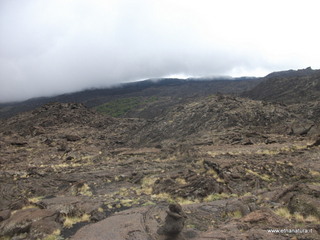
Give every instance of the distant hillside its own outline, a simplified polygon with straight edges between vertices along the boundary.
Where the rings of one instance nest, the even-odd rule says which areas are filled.
[[[315,122],[314,118],[307,120],[293,109],[276,103],[269,103],[236,97],[220,95],[222,96],[213,96],[193,101],[187,104],[182,104],[170,109],[167,113],[156,118],[142,129],[136,137],[144,141],[158,142],[167,139],[185,139],[186,135],[190,139],[206,139],[207,136],[210,142],[213,136],[223,134],[231,138],[235,135],[245,132],[256,134],[257,132],[262,133],[267,133],[296,134],[310,126]],[[229,131],[227,135],[225,131]]]
[[[276,102],[289,103],[300,103],[308,101],[313,101],[320,100],[320,70],[313,70],[310,68],[299,70],[296,71],[292,70],[272,73],[266,76],[262,82],[252,89],[242,94],[242,96],[257,100],[262,100]]]
[[[160,113],[158,109],[164,109],[173,105],[201,96],[207,96],[218,93],[237,94],[250,89],[257,85],[261,79],[253,78],[248,78],[228,79],[224,78],[218,79],[208,79],[202,78],[200,79],[190,79],[186,80],[176,79],[166,79],[148,80],[124,84],[111,88],[86,90],[79,92],[61,95],[53,97],[47,97],[31,99],[23,102],[14,103],[0,104],[0,118],[4,118],[12,116],[18,113],[34,109],[44,104],[52,102],[71,103],[69,102],[80,103],[92,108],[97,107],[104,104],[109,103],[113,106],[117,107],[119,103],[119,99],[135,99],[140,103],[135,106],[138,109],[129,108],[128,111],[114,113],[114,116],[139,117],[144,117],[148,118],[153,117]],[[152,106],[148,100],[151,97],[153,97]]]
[[[294,70],[290,69],[292,70],[283,71],[273,72],[267,75],[265,78],[269,78],[284,77],[302,77],[310,75],[312,75],[318,70],[314,70],[310,67],[309,67],[305,69]]]
[[[271,73],[263,78],[236,78],[232,79],[224,78],[198,78],[184,80],[171,78],[159,79],[151,79],[142,81],[123,84],[115,87],[100,89],[93,89],[50,97],[45,97],[32,99],[22,102],[0,104],[0,118],[5,118],[16,115],[18,113],[32,110],[38,107],[51,102],[70,103],[81,103],[102,113],[115,117],[124,117],[145,118],[150,119],[164,114],[171,108],[181,104],[188,103],[200,98],[205,97],[219,93],[224,94],[230,94],[238,96],[245,97],[255,100],[261,100],[288,104],[303,103],[320,100],[320,70],[314,70],[310,68],[298,70],[291,70]]]

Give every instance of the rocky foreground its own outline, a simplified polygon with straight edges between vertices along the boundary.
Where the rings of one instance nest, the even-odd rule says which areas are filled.
[[[56,103],[45,105],[33,111],[0,122],[0,239],[75,239],[108,239],[112,240],[131,239],[290,239],[319,239],[320,229],[320,141],[317,135],[319,130],[317,102],[310,103],[308,109],[300,105],[288,106],[225,96],[216,96],[175,107],[165,115],[152,120],[134,119],[119,119],[103,116],[79,104],[66,104]],[[182,232],[177,235],[163,235],[157,230],[164,226],[169,203],[180,203],[186,216]]]

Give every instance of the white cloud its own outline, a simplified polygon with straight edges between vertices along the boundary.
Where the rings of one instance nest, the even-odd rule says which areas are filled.
[[[232,0],[219,1],[211,0],[138,0],[134,1],[126,0],[49,0],[45,1],[37,0],[1,0],[0,8],[0,101],[20,100],[32,97],[80,90],[85,88],[107,86],[117,83],[152,77],[158,77],[178,74],[198,76],[209,75],[262,75],[270,71],[291,68],[301,68],[309,66],[319,69],[320,55],[317,47],[320,39],[317,29],[320,17],[317,13],[317,1],[308,0],[302,1],[260,1],[246,0],[242,1]]]

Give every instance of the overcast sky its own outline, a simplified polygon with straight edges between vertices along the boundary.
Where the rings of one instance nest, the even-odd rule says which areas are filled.
[[[273,71],[311,67],[316,69],[320,67],[319,0],[290,1],[284,0],[132,0],[0,0],[0,102],[23,100],[33,97],[45,96],[81,90],[86,88],[111,86],[118,83],[156,77],[173,76],[217,76],[221,75],[238,76],[263,76]]]

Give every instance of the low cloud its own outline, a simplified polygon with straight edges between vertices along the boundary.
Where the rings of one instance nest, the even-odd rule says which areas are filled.
[[[179,74],[195,76],[258,74],[263,75],[272,70],[295,67],[306,67],[319,60],[318,58],[306,59],[305,52],[296,52],[293,48],[299,47],[289,42],[290,47],[285,47],[285,40],[280,38],[287,35],[280,33],[274,22],[265,19],[266,15],[255,1],[245,1],[240,4],[230,0],[223,4],[205,0],[195,1],[111,0],[106,1],[98,0],[93,1],[79,0],[50,0],[46,1],[36,0],[21,1],[15,0],[2,0],[0,6],[0,102],[23,100],[33,97],[45,96],[81,90],[86,88],[105,87],[128,81]],[[309,41],[309,46],[319,42],[318,37]],[[310,50],[304,45],[303,51]],[[279,20],[276,12],[273,17]],[[274,3],[269,1],[270,9]],[[304,29],[304,33],[308,33],[308,29]],[[288,32],[289,38],[293,34]],[[313,52],[313,56],[320,56]],[[279,38],[276,42],[273,38]],[[309,64],[304,63],[308,60]]]

